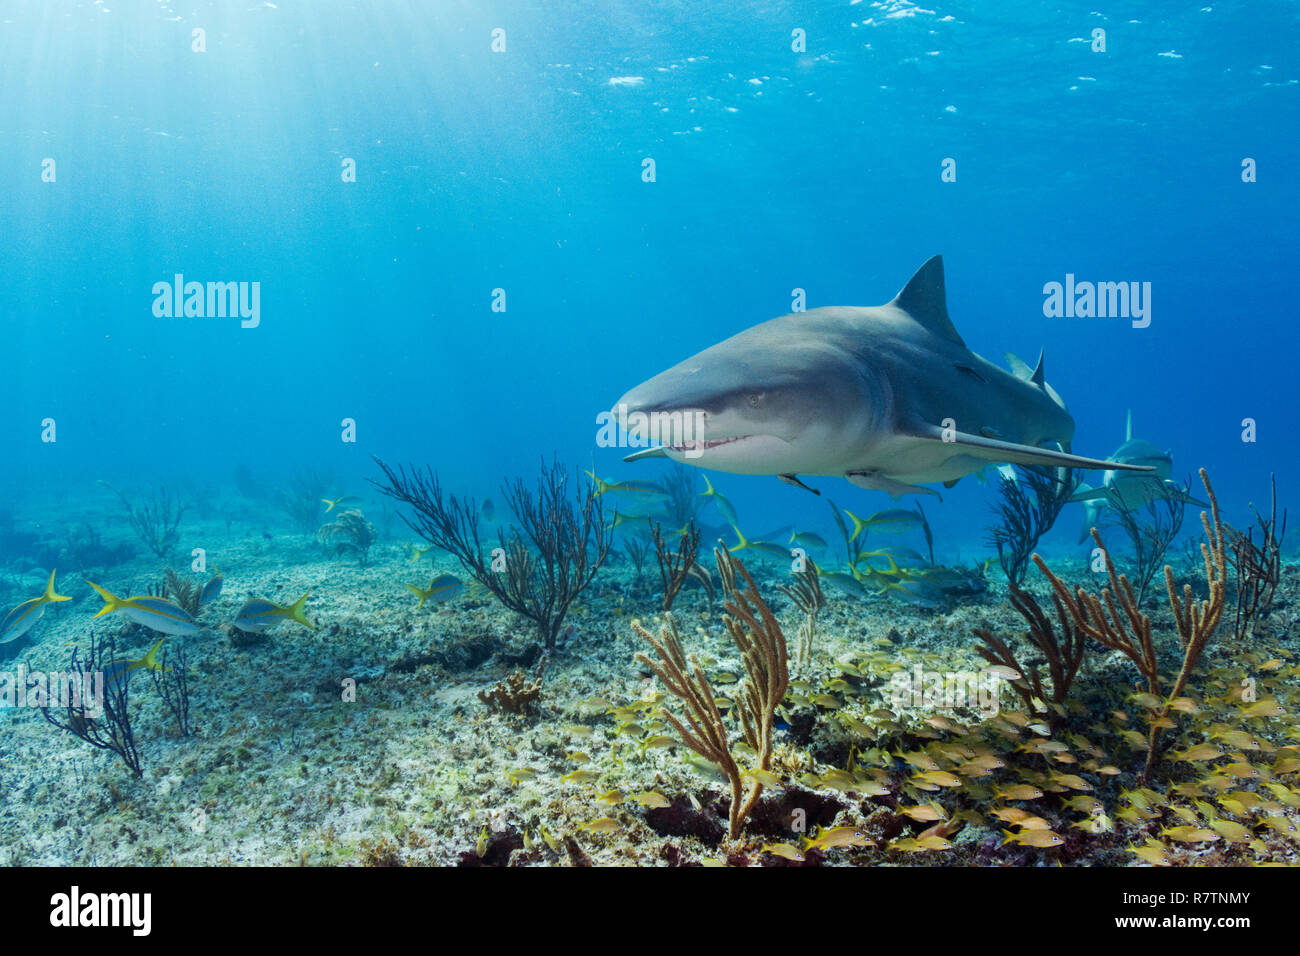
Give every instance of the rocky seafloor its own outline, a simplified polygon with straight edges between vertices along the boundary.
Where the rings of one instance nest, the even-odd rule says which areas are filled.
[[[635,619],[654,629],[659,601],[658,572],[615,559],[573,606],[562,643],[544,658],[534,628],[477,587],[422,609],[406,586],[461,568],[436,551],[413,567],[400,524],[371,549],[366,561],[328,552],[309,535],[266,532],[259,523],[210,519],[192,524],[225,574],[223,595],[202,611],[203,632],[184,638],[189,659],[192,735],[184,737],[144,672],[131,677],[131,712],[144,775],[136,780],[119,759],[56,729],[31,708],[0,712],[0,786],[3,790],[0,862],[12,865],[1096,865],[1293,863],[1300,859],[1300,765],[1295,622],[1296,568],[1288,565],[1271,614],[1247,643],[1220,629],[1187,692],[1198,711],[1180,716],[1165,745],[1178,753],[1207,742],[1221,753],[1210,761],[1164,759],[1150,782],[1142,786],[1141,709],[1130,701],[1137,674],[1120,656],[1092,646],[1068,712],[1048,729],[1006,689],[998,716],[987,720],[970,707],[910,706],[890,696],[893,673],[978,671],[973,630],[983,626],[1015,643],[1025,629],[990,572],[989,590],[930,611],[885,598],[865,602],[828,589],[807,665],[790,664],[795,684],[775,740],[772,775],[739,840],[726,839],[727,786],[676,742],[656,707],[680,711],[634,654],[649,649],[629,625]],[[91,621],[101,605],[82,575],[123,595],[160,580],[161,562],[138,555],[110,568],[58,568],[58,589],[74,599],[54,606],[1,668],[59,669],[92,629],[115,634],[120,657],[142,656],[157,636],[114,616]],[[722,624],[722,607],[689,585],[673,610],[689,652],[696,654],[722,697],[744,670]],[[290,604],[308,589],[312,631],[288,621],[251,640],[222,627],[249,596]],[[542,681],[529,713],[504,713],[479,697],[516,672]],[[801,614],[776,588],[782,570],[751,560],[760,591],[776,612],[793,649]],[[1061,835],[1059,846],[1037,847],[1015,842],[999,810],[1011,807]],[[13,568],[1,580],[9,605],[41,592],[45,567]],[[1168,668],[1177,669],[1179,653],[1162,588],[1149,603]],[[938,786],[922,775],[960,769],[969,754],[990,754],[1004,766]],[[810,847],[818,828],[853,827],[860,845]],[[1277,707],[1252,710],[1230,689],[1245,679]],[[1004,795],[1017,784],[1039,787],[1043,796],[1019,801]],[[1048,608],[1047,589],[1033,570],[1028,583]],[[355,681],[355,700],[344,700],[347,679]],[[1232,726],[1250,736],[1223,738]]]

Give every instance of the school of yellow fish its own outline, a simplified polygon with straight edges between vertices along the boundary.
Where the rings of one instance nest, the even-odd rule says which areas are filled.
[[[1038,714],[1007,708],[990,717],[884,706],[892,673],[916,667],[946,671],[979,665],[882,641],[792,680],[780,716],[813,715],[823,739],[840,741],[849,755],[843,766],[822,765],[797,747],[779,745],[771,769],[746,771],[765,787],[828,791],[845,806],[834,824],[770,843],[756,835],[740,850],[752,858],[766,855],[797,863],[838,853],[843,863],[901,863],[929,853],[940,862],[971,863],[973,850],[995,844],[997,860],[1029,851],[1059,862],[1085,857],[1114,864],[1268,864],[1300,859],[1300,721],[1295,717],[1300,671],[1288,649],[1215,651],[1189,686],[1200,694],[1173,701],[1161,762],[1145,786],[1136,782],[1159,701],[1104,681],[1091,681],[1089,709],[1072,699],[1069,709],[1044,704]],[[593,808],[576,835],[585,839],[655,837],[643,814],[682,801],[700,811],[703,779],[683,788],[679,760],[705,778],[719,779],[717,770],[680,744],[662,715],[661,691],[624,702],[598,695],[569,706],[570,723],[552,727],[565,750],[563,783]],[[564,846],[540,823],[524,833],[525,849],[561,854]],[[528,786],[555,767],[518,766],[507,772],[507,786]],[[732,851],[700,846],[699,864],[725,866]],[[709,675],[722,692],[737,684],[737,675],[718,668]],[[658,790],[626,785],[641,780],[652,771]],[[724,714],[733,701],[722,695],[715,701]],[[701,653],[706,669],[721,662]],[[600,746],[607,759],[591,759]]]

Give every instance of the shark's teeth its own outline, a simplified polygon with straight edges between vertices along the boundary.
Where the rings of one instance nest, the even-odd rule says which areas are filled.
[[[753,436],[734,436],[720,439],[702,440],[689,440],[669,446],[673,451],[682,452],[697,450],[707,450],[744,440]]]

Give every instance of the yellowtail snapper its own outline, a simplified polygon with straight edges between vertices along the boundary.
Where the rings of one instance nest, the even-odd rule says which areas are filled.
[[[853,529],[848,539],[849,543],[856,542],[858,538],[869,531],[869,522],[863,520],[847,509],[844,509],[843,514],[848,516],[851,520],[853,524]]]
[[[122,678],[126,677],[137,669],[160,671],[164,669],[157,659],[158,652],[167,638],[162,638],[141,658],[137,660],[120,659],[111,661],[102,669],[105,687]]]
[[[595,488],[595,495],[599,496],[609,493],[627,496],[634,495],[665,495],[666,491],[661,485],[651,482],[631,480],[619,482],[610,482],[600,478],[593,472],[589,470],[585,473],[591,478]]]
[[[463,588],[462,582],[452,574],[443,574],[433,579],[426,590],[409,584],[405,586],[420,598],[417,610],[422,608],[424,603],[431,598],[437,603],[444,603],[459,594]]]
[[[170,600],[150,595],[143,595],[120,598],[92,581],[86,581],[106,602],[94,617],[112,613],[121,613],[133,622],[164,634],[182,636],[197,633],[201,628],[197,621],[184,609]]]
[[[314,630],[315,626],[306,617],[304,607],[310,593],[309,590],[291,606],[283,607],[265,599],[255,598],[245,603],[232,623],[235,628],[250,633],[262,633],[274,626],[282,619],[290,619]]]
[[[811,532],[793,532],[790,539],[791,544],[811,550],[825,550],[827,547],[825,540],[818,534]]]
[[[785,561],[790,561],[792,557],[790,548],[768,541],[748,541],[738,527],[732,526],[739,540],[737,544],[728,549],[733,553],[744,550],[755,551]]]
[[[321,501],[327,505],[326,513],[333,511],[335,507],[347,504],[355,503],[360,501],[360,497],[353,495],[345,495],[335,499],[322,498]]]
[[[706,497],[714,503],[725,521],[735,529],[739,523],[734,507],[729,500],[717,492],[712,485],[706,473],[703,477],[706,485],[706,490],[700,493],[700,497]]]
[[[832,570],[819,569],[820,577],[833,583],[845,590],[858,596],[867,597],[867,592],[863,584],[850,573]]]
[[[942,592],[937,588],[920,579],[908,578],[886,584],[880,593],[887,593],[907,603],[920,607],[930,609],[936,609],[941,606],[943,597]]]
[[[863,524],[878,533],[889,534],[901,534],[914,529],[920,528],[922,524],[921,517],[915,511],[904,509],[889,509],[871,515]]]
[[[10,643],[25,634],[42,617],[46,604],[70,600],[70,597],[57,594],[54,589],[55,571],[52,571],[43,595],[20,604],[7,613],[0,623],[0,645]]]
[[[221,592],[223,584],[223,575],[218,571],[204,586],[200,594],[199,601],[199,606],[201,607],[216,600]]]

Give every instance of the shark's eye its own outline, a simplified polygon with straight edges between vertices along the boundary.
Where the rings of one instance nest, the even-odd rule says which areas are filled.
[[[762,395],[757,393],[752,393],[746,398],[750,407],[755,408],[759,406],[762,400]]]

